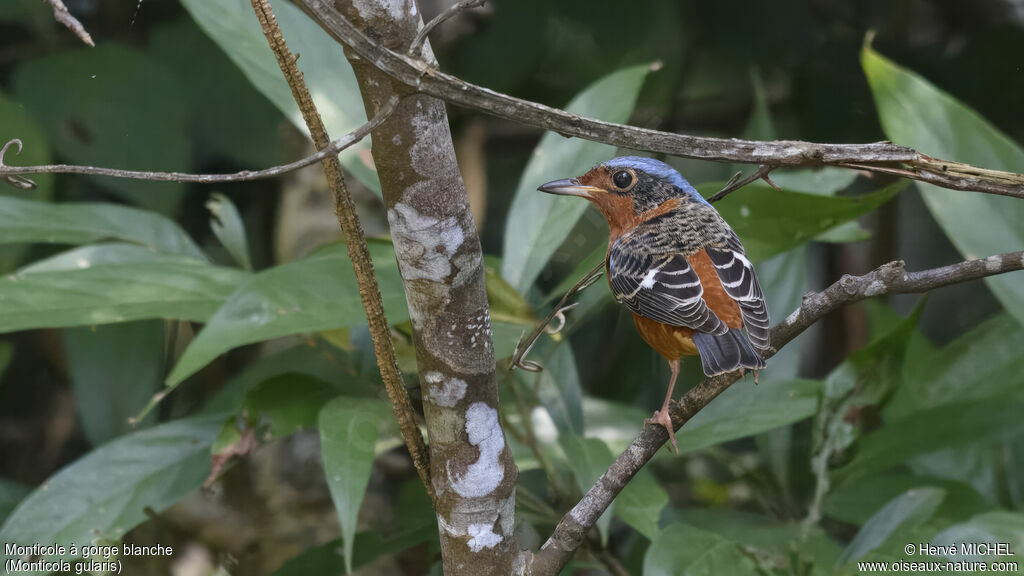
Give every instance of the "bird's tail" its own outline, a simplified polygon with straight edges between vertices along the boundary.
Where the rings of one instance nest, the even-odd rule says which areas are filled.
[[[755,350],[746,336],[741,329],[730,329],[727,333],[717,335],[702,333],[695,333],[692,337],[694,343],[698,350],[705,375],[710,376],[732,371],[741,367],[756,370],[765,368],[765,362]]]

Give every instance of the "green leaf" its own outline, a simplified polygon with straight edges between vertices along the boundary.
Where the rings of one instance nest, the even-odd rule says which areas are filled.
[[[896,143],[913,147],[928,155],[990,169],[1024,172],[1024,149],[974,111],[914,73],[899,66],[878,54],[866,45],[862,52],[862,64],[873,94],[882,126],[888,138]],[[931,185],[918,183],[925,204],[964,258],[978,258],[1018,249],[1024,244],[1024,203],[1014,198],[944,189]],[[996,297],[1019,322],[1024,323],[1024,272],[987,277],[985,281]]]
[[[580,139],[567,139],[555,133],[546,133],[541,139],[522,175],[506,221],[502,273],[503,277],[521,292],[525,294],[553,254],[560,246],[589,205],[585,200],[542,193],[536,190],[538,186],[550,180],[580,176],[596,164],[614,157],[615,147]],[[622,69],[601,78],[575,97],[566,108],[568,112],[612,122],[626,122],[632,112],[639,92],[650,69],[647,64]]]
[[[45,165],[51,163],[50,146],[39,124],[33,116],[22,104],[11,99],[0,91],[0,146],[13,139],[20,139],[23,144],[22,152],[16,156],[17,147],[10,148],[4,161],[9,165]],[[45,200],[52,197],[54,174],[35,174],[28,177],[36,183],[36,189],[31,191],[17,190],[4,185],[0,190],[0,196],[15,196],[25,199]]]
[[[831,195],[850,186],[858,176],[856,170],[828,166],[815,168],[784,169],[772,172],[770,178],[783,189],[795,192],[823,195]]]
[[[188,171],[190,164],[190,147],[187,133],[188,119],[187,100],[175,76],[157,62],[134,50],[113,43],[100,43],[97,47],[76,49],[26,61],[16,68],[12,80],[15,94],[44,126],[53,148],[61,155],[78,164],[137,170]],[[167,214],[175,210],[184,191],[183,184],[172,182],[149,182],[114,178],[92,177],[100,185],[139,205]]]
[[[301,55],[298,64],[331,138],[339,138],[366,122],[363,104],[355,77],[339,43],[335,41],[309,17],[293,4],[276,0],[271,3],[279,25],[292,53]],[[182,4],[205,33],[212,38],[261,93],[280,110],[305,135],[308,131],[289,88],[263,35],[250,3],[246,0],[182,0]],[[369,149],[369,137],[342,152],[339,157],[343,165],[367,186],[379,191],[379,182],[374,171],[366,166],[359,158],[359,150]]]
[[[804,380],[763,382],[755,386],[751,378],[731,386],[688,422],[676,435],[680,453],[689,452],[766,431],[811,417],[816,413],[822,385],[820,381]]]
[[[107,203],[68,203],[58,204],[0,196],[0,244],[25,243],[85,244],[106,240],[114,240],[138,244],[168,254],[177,254],[203,261],[207,258],[187,234],[173,221],[153,212]]]
[[[1021,549],[1024,549],[1024,512],[993,511],[975,516],[968,521],[947,528],[933,537],[930,543],[936,546],[954,546],[959,553],[943,557],[953,560],[965,560],[990,562],[999,558],[991,558],[991,554],[974,555],[961,553],[961,544],[988,544],[1005,543],[1009,545],[1009,550],[1019,557]],[[1010,561],[1019,560],[1015,558],[1005,558]]]
[[[904,378],[884,412],[886,418],[899,418],[916,411],[936,407],[947,403],[982,399],[1012,392],[1020,386],[1020,374],[1024,373],[1024,327],[1008,314],[1002,313],[984,322],[941,349],[933,352],[917,364]]]
[[[32,491],[31,487],[6,479],[0,479],[0,522],[1,524],[16,507],[20,501],[26,497]]]
[[[607,444],[596,438],[586,438],[572,434],[564,434],[559,437],[559,443],[565,453],[568,465],[572,471],[578,487],[582,493],[586,493],[614,461],[614,457]],[[614,500],[611,505],[601,515],[596,524],[603,542],[607,542],[610,523],[615,504]]]
[[[913,528],[928,520],[936,512],[946,495],[945,491],[931,487],[921,487],[907,491],[889,502],[863,525],[839,559],[838,564],[845,564],[856,560],[881,546],[893,535]]]
[[[221,304],[248,275],[244,272],[215,266],[180,256],[160,254],[139,246],[120,244],[81,247],[37,263],[16,273],[0,278],[0,330],[7,332],[36,328],[63,327],[111,323],[153,318],[161,318],[203,321],[211,317]]]
[[[75,544],[80,547],[101,540],[120,541],[128,531],[146,519],[145,508],[162,511],[201,485],[209,470],[209,448],[221,428],[226,413],[178,420],[119,438],[98,448],[59,471],[24,499],[0,529],[0,541],[21,545],[40,543]]]
[[[652,473],[645,469],[641,469],[637,474],[626,486],[615,500],[614,514],[648,539],[655,540],[659,532],[659,521],[662,512],[669,502],[668,496],[665,490],[658,482]]]
[[[251,271],[252,267],[243,220],[236,207],[227,196],[217,193],[213,193],[205,205],[211,214],[211,228],[218,239],[240,266],[246,270]]]
[[[976,513],[988,510],[992,507],[979,493],[967,484],[946,479],[909,474],[905,472],[891,472],[871,475],[854,482],[847,482],[833,489],[824,499],[823,510],[825,515],[850,524],[862,525],[887,502],[910,490],[927,486],[943,489],[947,495],[936,514],[953,519],[967,518]]]
[[[164,323],[161,319],[110,325],[67,329],[63,335],[64,347],[68,362],[68,370],[77,407],[86,437],[94,447],[134,429],[129,420],[141,409],[159,388],[163,378],[164,356]]]
[[[239,287],[216,312],[204,328],[190,344],[167,379],[167,387],[173,387],[226,351],[242,345],[292,334],[332,330],[365,323],[365,316],[351,264],[344,245],[335,243],[302,260],[282,265],[254,275]],[[408,319],[408,310],[392,247],[388,244],[371,243],[370,248],[389,323],[399,323]]]
[[[643,576],[707,576],[721,574],[728,574],[734,576],[754,576],[759,574],[758,568],[748,555],[735,543],[716,534],[704,531],[685,524],[675,524],[662,531],[652,543],[645,554],[643,568]]]
[[[867,194],[855,196],[826,196],[787,191],[777,191],[764,184],[752,184],[734,192],[714,205],[740,237],[751,259],[764,260],[812,240],[820,234],[877,209],[905,187],[906,182],[898,182]],[[698,191],[706,197],[723,188],[721,182],[697,186]]]
[[[276,439],[291,435],[301,430],[314,428],[317,424],[321,410],[330,400],[339,395],[338,388],[321,380],[307,375],[291,373],[271,378],[259,384],[248,393],[243,410],[253,419],[269,421],[269,439]]]
[[[1014,438],[1024,433],[1024,419],[1019,418],[1024,409],[1024,388],[994,398],[953,403],[911,413],[905,417],[888,421],[885,426],[859,440],[854,458],[845,466],[834,472],[836,481],[845,482],[872,472],[881,471],[902,463],[914,456],[976,442],[990,442],[1006,438]]]
[[[388,406],[379,400],[342,397],[329,402],[319,414],[322,455],[325,475],[338,516],[344,543],[346,572],[351,572],[353,564],[353,553],[358,513],[369,481],[379,430],[389,413]]]
[[[560,433],[583,434],[583,416],[582,399],[583,395],[576,366],[576,361],[570,345],[566,342],[559,345],[554,343],[554,350],[543,361],[544,369],[540,374],[540,385],[537,391],[540,402],[550,415]],[[536,375],[520,371],[516,374],[525,382],[534,382]],[[550,350],[552,346],[543,344],[534,352],[543,354],[544,349]]]
[[[177,73],[188,98],[192,113],[191,130],[195,144],[205,148],[198,153],[204,154],[208,146],[217,156],[231,159],[245,168],[256,169],[282,163],[282,136],[280,128],[284,123],[284,117],[274,105],[258,91],[239,69],[201,29],[188,17],[182,17],[175,21],[148,29],[147,53]],[[254,16],[250,4],[250,16]]]

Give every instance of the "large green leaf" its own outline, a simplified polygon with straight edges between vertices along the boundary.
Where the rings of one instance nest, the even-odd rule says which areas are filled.
[[[268,423],[269,440],[291,435],[301,430],[316,428],[321,408],[340,393],[338,388],[317,378],[305,374],[291,373],[274,377],[260,383],[249,391],[242,410],[249,418]]]
[[[895,143],[910,146],[932,156],[991,169],[1024,172],[1024,149],[974,111],[916,74],[897,65],[865,46],[862,55],[862,65],[867,76],[885,133]],[[945,189],[918,182],[925,204],[964,258],[975,258],[1021,249],[1024,245],[1024,202],[1014,198]],[[1024,323],[1024,271],[988,277],[985,281],[996,297],[1019,322]]]
[[[714,205],[739,236],[752,260],[763,260],[810,241],[828,230],[873,211],[893,197],[906,186],[904,182],[898,182],[868,194],[853,196],[829,196],[787,191],[777,191],[764,184],[752,184],[734,192]],[[697,186],[698,191],[705,196],[710,196],[722,188],[721,182]]]
[[[147,53],[176,72],[189,99],[192,111],[192,122],[190,126],[195,144],[202,147],[200,154],[210,151],[221,157],[229,158],[249,169],[268,167],[281,163],[284,143],[280,129],[285,122],[283,115],[263,94],[253,88],[252,84],[239,69],[197,25],[191,18],[183,16],[178,20],[153,27],[148,32]]]
[[[386,421],[390,411],[387,405],[379,400],[347,397],[339,397],[330,402],[320,411],[319,423],[324,471],[340,523],[344,543],[346,572],[351,572],[353,564],[353,549],[355,538],[357,517],[369,480],[375,453],[375,446],[382,423]]]
[[[931,487],[918,487],[898,496],[889,502],[869,519],[861,528],[840,557],[838,564],[844,564],[858,559],[881,546],[891,537],[898,533],[912,528],[926,521],[936,512],[946,495],[943,490]]]
[[[899,418],[914,412],[948,403],[999,396],[1019,388],[1022,382],[1021,375],[1024,371],[1024,327],[1008,314],[1000,314],[984,322],[941,349],[933,352],[926,358],[916,363],[915,368],[907,374],[883,412],[887,418]]]
[[[662,512],[669,502],[668,494],[651,472],[646,469],[641,469],[637,474],[626,486],[615,500],[614,514],[647,538],[653,541],[659,533],[659,523]]]
[[[331,138],[339,138],[366,122],[363,104],[355,77],[340,45],[311,19],[292,3],[275,0],[271,2],[279,25],[292,53],[301,55],[298,64]],[[297,105],[261,30],[249,0],[181,0],[184,6],[199,26],[216,42],[262,94],[276,106],[303,134],[308,132]],[[368,138],[339,155],[343,165],[365,184],[379,191],[377,175],[359,159],[358,151],[370,147]]]
[[[885,426],[859,440],[854,458],[845,466],[834,472],[835,479],[844,482],[874,471],[881,471],[904,462],[911,457],[948,448],[958,447],[974,442],[994,442],[1002,439],[1019,438],[1024,432],[1024,420],[1020,416],[1024,411],[1024,388],[992,398],[944,404],[930,409],[914,412],[902,418],[887,421]]]
[[[887,502],[912,489],[930,486],[944,490],[947,496],[936,514],[953,519],[963,519],[977,513],[991,509],[992,505],[967,484],[935,477],[914,475],[904,472],[891,472],[870,475],[855,482],[847,482],[829,492],[824,499],[823,510],[825,515],[850,524],[860,525],[865,523],[874,512],[882,508]]]
[[[553,350],[543,361],[544,369],[540,374],[540,380],[537,392],[541,404],[550,415],[560,433],[570,433],[582,435],[584,431],[582,401],[583,396],[575,359],[571,347],[566,341],[560,344],[543,343],[535,348],[542,348],[536,351],[542,354],[544,350]],[[525,382],[535,382],[536,374],[520,371],[515,375]]]
[[[224,247],[241,267],[251,271],[252,267],[244,224],[241,216],[236,207],[227,196],[219,193],[213,193],[205,205],[211,214],[211,228],[215,235]]]
[[[82,48],[26,61],[17,68],[13,76],[14,93],[44,126],[53,148],[74,163],[137,170],[187,171],[190,164],[190,147],[187,135],[188,117],[187,101],[176,77],[157,62],[134,50],[113,43],[102,43],[95,48]],[[140,205],[168,214],[175,209],[184,191],[181,183],[141,181],[95,177],[97,183]]]
[[[559,437],[559,442],[566,456],[568,465],[572,471],[576,481],[577,486],[582,493],[586,493],[609,467],[614,460],[614,456],[606,443],[596,438],[586,438],[573,434],[564,434]],[[603,512],[596,524],[603,542],[607,541],[610,523],[615,505],[615,501]]]
[[[219,414],[175,421],[119,438],[91,452],[58,472],[25,498],[0,529],[0,541],[20,545],[39,543],[75,544],[80,547],[98,541],[119,541],[127,532],[147,518],[146,508],[162,511],[186,494],[200,486],[209,470],[209,449],[227,414]],[[4,554],[4,564],[10,557]]]
[[[181,256],[162,254],[140,246],[124,244],[107,244],[81,247],[40,262],[0,279],[0,330],[7,332],[36,328],[63,327],[111,323],[150,318],[161,318],[203,321],[208,319],[248,274],[237,270],[219,267]]]
[[[818,399],[822,386],[820,381],[804,380],[763,382],[757,386],[749,376],[745,381],[737,382],[716,398],[685,425],[676,435],[680,453],[697,450],[727,441],[749,436],[811,417],[817,411]]]
[[[568,140],[556,133],[547,133],[541,139],[522,175],[506,221],[502,273],[505,279],[523,293],[529,288],[589,205],[585,200],[541,193],[535,189],[546,181],[579,176],[598,163],[614,157],[615,147],[580,139]],[[566,108],[568,112],[612,122],[626,122],[633,110],[637,96],[650,69],[646,64],[616,71],[600,79],[575,97]]]
[[[4,160],[9,165],[43,165],[51,163],[50,148],[42,129],[29,111],[22,105],[0,92],[0,147],[13,139],[21,139],[23,146],[21,154],[15,155],[17,148],[12,146]],[[0,188],[0,196],[15,195],[22,198],[47,199],[51,197],[54,177],[52,174],[37,174],[28,177],[36,183],[36,189],[32,191],[17,190],[6,185]]]
[[[748,554],[737,544],[719,535],[701,530],[686,524],[675,524],[662,531],[652,543],[644,556],[643,576],[706,576],[724,574],[735,576],[754,576],[759,574],[758,567]]]
[[[325,331],[365,323],[365,316],[351,264],[344,245],[335,243],[302,260],[282,265],[254,275],[231,295],[189,346],[167,379],[168,386],[173,387],[226,351],[250,343],[298,333]],[[370,248],[389,323],[399,323],[408,319],[408,310],[392,247],[388,244],[371,243]]]
[[[20,501],[26,497],[32,491],[31,487],[9,480],[0,478],[0,522],[1,524],[16,507]]]
[[[161,319],[99,326],[72,328],[65,331],[63,340],[75,402],[87,438],[94,447],[132,430],[131,420],[160,387],[164,368],[164,323]]]
[[[950,527],[935,535],[930,543],[936,546],[952,546],[957,550],[957,554],[945,556],[952,560],[994,561],[999,558],[991,558],[992,554],[968,555],[961,555],[961,544],[990,544],[1005,543],[1016,558],[1005,558],[1005,560],[1019,562],[1020,550],[1024,550],[1024,512],[993,511],[978,515],[965,522]]]
[[[106,240],[115,240],[134,243],[165,253],[188,256],[198,260],[206,260],[205,256],[192,240],[175,222],[153,212],[112,204],[90,203],[69,203],[57,204],[0,196],[0,244],[29,243],[83,244]]]

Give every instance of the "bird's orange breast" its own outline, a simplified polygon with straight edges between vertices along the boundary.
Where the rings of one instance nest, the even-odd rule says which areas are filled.
[[[707,253],[702,249],[690,256],[688,260],[701,282],[704,291],[703,298],[710,309],[730,328],[742,328],[742,317],[738,304],[727,294]],[[685,356],[698,355],[697,349],[692,341],[693,329],[665,324],[637,314],[633,314],[634,322],[639,333],[644,340],[661,355],[670,361]]]

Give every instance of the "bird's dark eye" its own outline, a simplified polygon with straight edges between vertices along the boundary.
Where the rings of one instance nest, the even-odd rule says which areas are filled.
[[[624,171],[619,171],[614,174],[612,179],[615,186],[620,189],[625,189],[629,187],[633,182],[633,176],[630,172],[622,170]]]

